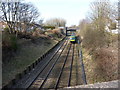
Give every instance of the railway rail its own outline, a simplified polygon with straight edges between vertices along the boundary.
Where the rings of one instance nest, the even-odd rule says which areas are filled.
[[[83,67],[83,62],[80,63],[80,62],[79,58],[82,56],[79,56],[77,48],[77,44],[73,44],[69,42],[68,37],[67,37],[57,46],[52,51],[52,53],[47,54],[45,58],[39,62],[37,66],[30,72],[24,76],[24,78],[20,80],[15,84],[8,88],[26,88],[27,90],[34,89],[39,89],[37,90],[44,89],[56,89],[66,87],[80,85],[84,84],[84,82],[86,83],[85,79],[83,78],[83,74],[85,74],[85,73],[82,67]]]

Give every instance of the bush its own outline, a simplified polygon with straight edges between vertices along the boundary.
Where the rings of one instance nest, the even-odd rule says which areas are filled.
[[[2,37],[2,59],[3,63],[8,62],[9,62],[9,61],[14,55],[14,54],[18,48],[17,39],[15,34],[11,34],[8,32],[3,32]]]
[[[62,35],[59,29],[56,29],[52,30],[53,33],[56,37],[61,38],[62,36]]]
[[[54,30],[49,30],[45,32],[45,34],[51,37],[56,38],[61,38],[63,36],[60,30],[58,29],[52,29]]]
[[[53,26],[44,26],[42,27],[46,30],[47,29],[51,29],[51,30],[56,28]]]
[[[2,37],[3,35],[2,39],[3,43],[2,41],[2,46],[5,48],[9,48],[15,51],[16,51],[18,47],[17,44],[17,38],[15,34],[10,34],[7,32],[3,32],[3,33]]]
[[[17,40],[16,35],[12,34],[10,37],[11,45],[12,49],[16,51],[18,47],[17,44]]]
[[[5,32],[9,32],[9,28],[7,27],[5,27],[4,30]]]
[[[83,46],[87,49],[89,49],[93,51],[97,49],[101,49],[99,48],[103,47],[109,43],[109,40],[107,35],[108,35],[105,31],[101,30],[98,30],[92,27],[94,26],[90,25],[88,26],[87,26],[84,32],[83,37]]]

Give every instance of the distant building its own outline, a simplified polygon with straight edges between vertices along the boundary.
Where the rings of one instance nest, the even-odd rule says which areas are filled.
[[[60,29],[65,29],[65,27],[57,27]]]
[[[115,34],[118,34],[119,32],[119,24],[117,20],[115,20],[116,25],[116,29],[111,29],[107,26],[110,26],[110,24],[107,25],[105,29],[106,31],[111,32]]]

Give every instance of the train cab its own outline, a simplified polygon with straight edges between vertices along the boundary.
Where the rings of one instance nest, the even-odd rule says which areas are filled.
[[[70,37],[70,42],[72,43],[76,43],[76,38],[75,34],[72,34]]]

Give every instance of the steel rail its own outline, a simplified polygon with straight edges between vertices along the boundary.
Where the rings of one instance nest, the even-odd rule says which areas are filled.
[[[47,63],[45,64],[40,72],[37,76],[27,88],[27,89],[31,88],[29,87],[32,86],[32,85],[35,81],[35,79],[36,81],[39,76],[49,64],[53,59],[58,52],[62,47],[65,47],[64,44],[66,45],[67,45],[66,39],[67,40],[66,38],[65,42],[62,43],[62,44],[57,50]],[[66,44],[65,43],[66,41]]]
[[[11,86],[11,88],[28,88],[32,83],[36,77],[36,76],[38,76],[39,73],[41,70],[39,72],[37,72],[37,75],[36,74],[33,80],[32,79],[30,80],[30,78],[29,78],[30,76],[27,77],[27,80],[25,81],[23,80],[18,83],[17,83],[17,85]],[[51,57],[54,57],[55,54],[57,54],[58,51],[59,51],[59,49],[61,49],[62,46],[63,46],[63,44],[67,41],[67,37],[64,37],[59,43],[56,44],[54,47],[57,46],[58,47]],[[35,69],[38,69],[38,67],[35,67],[34,70],[31,71],[35,71]],[[45,65],[42,66],[43,69],[43,66],[45,66],[47,64],[45,63]],[[50,52],[51,49],[48,52]],[[33,73],[31,75],[33,75]],[[24,84],[22,82],[24,82]],[[50,53],[47,53],[50,54]],[[26,83],[29,82],[29,83]],[[53,49],[54,50],[54,48]],[[57,45],[58,45],[58,46]],[[49,56],[49,55],[48,56]],[[48,61],[49,61],[49,60]],[[39,65],[40,66],[40,65]],[[30,75],[30,74],[29,74]],[[26,77],[26,76],[25,76]]]
[[[56,64],[59,60],[62,53],[67,45],[65,45],[65,46],[57,58],[48,72],[47,75],[39,88],[39,90],[42,88],[46,81],[51,72],[55,66]]]
[[[64,63],[61,70],[56,83],[55,88],[56,90],[59,84],[60,80],[60,79],[62,75],[66,62],[71,48],[71,43],[70,46],[68,50],[67,55],[64,61]]]
[[[68,88],[70,86],[72,73],[72,69],[74,56],[74,49],[75,45],[73,45],[72,58],[70,68],[69,79],[68,84]]]

